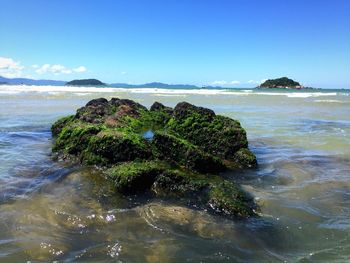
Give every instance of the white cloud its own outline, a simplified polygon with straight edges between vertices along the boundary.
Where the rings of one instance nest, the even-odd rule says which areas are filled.
[[[11,78],[18,77],[24,77],[31,73],[35,72],[37,74],[41,74],[50,73],[56,75],[63,74],[82,73],[87,71],[87,68],[85,66],[81,66],[74,68],[68,68],[62,65],[58,64],[50,65],[52,64],[44,64],[42,65],[34,64],[26,68],[18,61],[13,60],[12,58],[0,57],[0,76]]]
[[[48,72],[48,69],[49,71],[51,65],[49,64],[45,64],[43,65],[36,70],[35,72],[39,74],[43,74],[47,72]]]
[[[240,84],[240,81],[236,80],[234,80],[230,82],[230,84],[235,85]]]
[[[123,71],[119,74],[124,75],[128,74],[126,73],[128,72]]]
[[[25,67],[21,66],[21,63],[19,62],[17,62],[10,58],[0,57],[0,69],[5,70],[3,69],[12,70],[21,70]]]
[[[15,71],[17,72],[12,71],[8,71],[0,70],[0,76],[7,78],[15,78],[20,77],[22,76],[21,72]]]
[[[235,85],[240,84],[240,81],[236,80],[230,81],[221,80],[218,80],[214,81],[210,84],[215,85],[223,86],[228,85]]]
[[[86,72],[87,71],[86,67],[82,66],[80,66],[78,67],[73,69],[73,71],[79,73]]]
[[[68,69],[61,65],[55,64],[57,65],[52,65],[49,69],[50,72],[56,75],[63,74],[71,74],[72,72],[72,70]]]
[[[76,68],[70,69],[65,67],[65,66],[57,64],[53,65],[48,64],[44,64],[35,71],[37,74],[52,73],[56,75],[63,74],[70,74],[74,72],[77,73],[81,73],[87,71],[86,67],[82,66],[80,66]]]
[[[23,67],[20,62],[16,61],[15,61],[11,58],[0,57],[0,75],[6,77],[10,77],[10,78],[14,77],[18,77],[22,75],[22,70],[24,69],[24,65]]]
[[[214,82],[213,80],[212,85],[226,85],[227,83],[227,81],[223,80],[217,80],[215,81]]]
[[[250,80],[246,82],[249,84],[260,84],[266,81],[268,79],[263,79],[261,80]]]

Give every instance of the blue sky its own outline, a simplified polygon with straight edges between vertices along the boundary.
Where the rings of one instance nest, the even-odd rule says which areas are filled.
[[[218,85],[238,87],[254,86],[263,79],[287,76],[296,79],[303,84],[324,88],[350,88],[350,1],[344,0],[302,0],[263,0],[216,0],[117,0],[111,1],[69,0],[1,0],[0,15],[0,75],[69,80],[77,78],[93,77],[109,83],[123,82],[130,83],[142,83],[156,81],[171,83],[184,83],[202,85]]]

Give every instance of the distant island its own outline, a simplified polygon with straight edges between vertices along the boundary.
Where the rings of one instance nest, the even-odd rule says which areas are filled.
[[[95,79],[80,79],[78,80],[74,80],[70,81],[65,84],[67,86],[103,86],[107,85],[99,80]]]
[[[287,88],[300,89],[307,88],[303,86],[298,82],[293,80],[286,77],[280,77],[282,78],[273,79],[269,79],[264,82],[257,87],[258,88]]]

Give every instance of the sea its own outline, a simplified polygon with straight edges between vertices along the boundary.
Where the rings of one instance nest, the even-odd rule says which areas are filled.
[[[0,262],[204,262],[350,262],[350,90],[218,89],[185,89],[71,87],[59,86],[12,86],[0,85]],[[109,99],[113,97],[132,99],[148,107],[156,100],[172,108],[179,102],[185,101],[214,110],[218,114],[239,120],[247,132],[249,147],[257,157],[259,165],[257,169],[226,173],[225,177],[241,185],[243,189],[253,196],[260,208],[260,217],[242,220],[233,220],[180,204],[175,200],[162,200],[120,195],[114,191],[113,184],[104,178],[103,172],[95,167],[87,167],[55,160],[51,152],[53,139],[50,130],[51,125],[60,117],[73,114],[90,100],[101,97]]]

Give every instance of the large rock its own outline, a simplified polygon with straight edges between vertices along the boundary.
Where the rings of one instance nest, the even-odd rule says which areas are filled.
[[[255,155],[249,150],[245,131],[238,121],[215,114],[212,110],[195,106],[186,102],[178,103],[174,109],[165,106],[158,102],[154,103],[149,110],[140,104],[131,100],[114,98],[109,101],[103,98],[91,100],[74,115],[59,119],[52,127],[54,139],[53,151],[67,158],[73,157],[85,164],[105,167],[107,177],[115,182],[116,190],[128,194],[141,193],[146,191],[158,196],[180,196],[188,198],[194,202],[200,207],[206,208],[214,212],[232,216],[246,217],[255,215],[253,200],[249,198],[233,183],[222,178],[219,174],[227,169],[251,168],[257,165]]]

